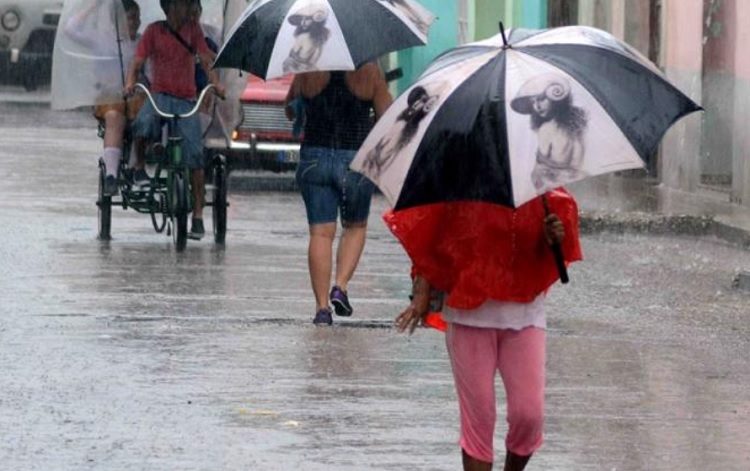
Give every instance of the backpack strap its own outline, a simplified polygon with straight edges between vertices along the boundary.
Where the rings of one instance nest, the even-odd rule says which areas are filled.
[[[183,37],[169,25],[167,21],[163,21],[162,23],[167,30],[177,39],[179,43],[189,51],[191,55],[197,58],[196,51],[191,45],[187,43]]]

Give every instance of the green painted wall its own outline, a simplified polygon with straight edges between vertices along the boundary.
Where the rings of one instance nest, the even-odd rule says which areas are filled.
[[[474,0],[473,21],[474,40],[481,40],[499,33],[498,25],[499,21],[503,22],[505,27],[543,28],[547,26],[547,0]]]
[[[418,77],[435,57],[446,50],[456,46],[458,42],[458,2],[442,0],[420,0],[421,4],[435,14],[437,18],[431,27],[427,45],[398,52],[398,62],[404,73],[403,78],[398,81],[398,89],[399,93],[409,87]]]
[[[498,24],[501,20],[505,23],[509,22],[505,19],[506,13],[506,0],[476,0],[474,12],[475,14],[475,35],[473,40],[481,40],[496,35],[499,31]]]
[[[431,28],[427,45],[397,52],[397,61],[404,73],[403,78],[396,83],[399,94],[413,83],[435,57],[446,50],[456,46],[458,41],[458,2],[445,0],[419,0],[422,4],[436,15],[437,19]],[[469,31],[473,33],[471,40],[481,40],[498,34],[499,30],[498,23],[503,20],[505,27],[545,28],[547,24],[547,0],[474,0],[470,8]]]
[[[518,28],[519,27],[539,29],[547,26],[547,0],[525,0],[521,1],[515,1],[519,11],[519,18],[516,19]]]

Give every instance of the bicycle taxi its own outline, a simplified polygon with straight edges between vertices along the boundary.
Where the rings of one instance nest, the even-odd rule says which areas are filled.
[[[181,114],[169,114],[158,108],[147,86],[141,83],[137,86],[139,96],[134,99],[123,95],[128,66],[133,56],[139,33],[149,24],[165,18],[158,2],[151,0],[66,0],[59,23],[53,57],[52,108],[62,110],[93,106],[98,121],[98,136],[104,140],[104,151],[98,163],[98,238],[109,241],[112,233],[112,209],[117,207],[149,215],[155,232],[170,235],[178,252],[184,250],[188,240],[188,218],[194,204],[190,173],[182,159],[182,140],[176,132],[180,120],[201,113],[205,163],[205,207],[211,211],[214,243],[224,244],[227,228],[227,163],[222,151],[230,147],[232,130],[238,117],[239,94],[245,81],[235,72],[219,71],[228,100],[212,100],[212,84],[202,88],[191,111]],[[163,128],[161,142],[147,144],[145,155],[149,178],[147,183],[132,181],[134,146],[128,124],[134,118],[140,103],[148,99],[162,120]],[[220,46],[227,24],[229,27],[245,5],[245,0],[202,0],[203,13],[200,22],[205,34]],[[112,125],[113,120],[100,115],[100,109],[109,112],[114,108],[120,110],[124,123]],[[107,159],[109,147],[120,153],[119,164]],[[147,82],[147,73],[141,82]]]

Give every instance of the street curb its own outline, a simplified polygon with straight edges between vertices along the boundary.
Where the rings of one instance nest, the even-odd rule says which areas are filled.
[[[582,234],[594,234],[603,232],[698,236],[712,236],[736,246],[746,249],[750,249],[750,233],[743,229],[719,221],[709,216],[685,215],[665,215],[636,212],[606,214],[591,212],[582,212],[580,215],[579,226]]]
[[[744,249],[750,249],[750,231],[721,222],[710,216],[690,215],[667,215],[639,212],[602,213],[591,211],[582,211],[580,215],[580,230],[582,234],[595,234],[604,232],[694,236],[707,237],[712,236]],[[230,191],[243,192],[295,192],[299,190],[293,172],[281,172],[242,170],[233,170],[229,176],[228,187]]]

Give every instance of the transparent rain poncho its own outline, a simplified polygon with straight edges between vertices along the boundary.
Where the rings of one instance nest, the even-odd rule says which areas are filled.
[[[228,146],[232,131],[238,124],[241,118],[240,105],[240,97],[247,83],[248,76],[235,69],[214,69],[226,90],[226,100],[214,100],[209,114],[210,118],[208,123],[204,122],[204,127],[208,124],[208,129],[204,131],[204,137],[223,140]],[[220,51],[231,28],[247,6],[247,0],[202,0],[203,11],[200,22],[206,36],[214,40],[218,46]]]
[[[124,81],[136,48],[138,37],[134,39],[129,36],[126,13],[121,0],[66,0],[57,30],[54,49],[51,94],[52,109],[63,110],[122,102]],[[209,129],[208,134],[226,139],[239,119],[239,97],[248,78],[233,70],[217,71],[227,92],[227,99],[203,108],[211,115],[209,120],[203,119]],[[221,48],[227,26],[231,26],[247,5],[246,0],[201,0],[203,11],[200,22],[205,34]],[[138,36],[154,21],[164,20],[164,14],[156,0],[137,0],[140,10],[140,25]],[[146,77],[150,64],[145,63]]]
[[[125,11],[121,0],[66,0],[57,30],[54,50],[51,94],[53,109],[71,109],[80,107],[115,103],[122,101],[124,81],[128,67],[134,55],[137,38],[130,38]],[[139,33],[152,21],[164,18],[157,2],[146,0],[140,2],[141,22]]]

